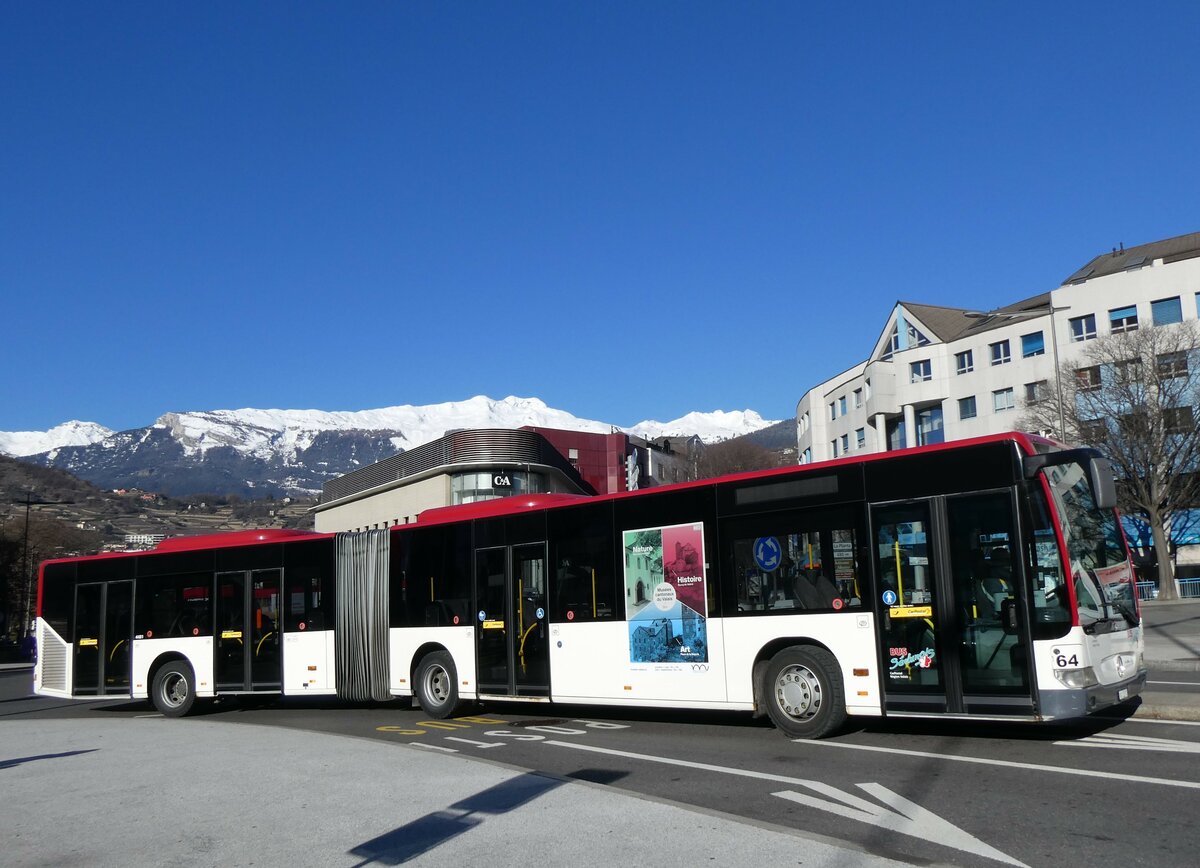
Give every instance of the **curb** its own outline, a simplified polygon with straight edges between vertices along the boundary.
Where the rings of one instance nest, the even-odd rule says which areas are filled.
[[[1200,672],[1200,659],[1155,660],[1143,658],[1143,665],[1148,669],[1156,669],[1162,671],[1177,671],[1181,672],[1192,671]]]
[[[1178,705],[1150,705],[1144,703],[1137,708],[1132,717],[1139,719],[1170,721],[1200,721],[1200,707],[1190,707]]]

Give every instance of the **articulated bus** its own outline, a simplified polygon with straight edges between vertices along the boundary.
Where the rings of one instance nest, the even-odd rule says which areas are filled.
[[[262,692],[369,700],[414,696],[431,718],[451,717],[463,703],[520,702],[737,710],[766,715],[790,738],[814,738],[837,731],[849,715],[1048,721],[1085,716],[1139,696],[1144,684],[1143,638],[1130,556],[1115,512],[1111,468],[1097,453],[1019,434],[1005,434],[896,452],[732,476],[608,496],[530,495],[429,510],[412,524],[355,533],[322,534],[274,530],[165,540],[154,551],[46,561],[38,581],[36,692],[57,697],[150,699],[165,716],[182,716],[203,698]]]

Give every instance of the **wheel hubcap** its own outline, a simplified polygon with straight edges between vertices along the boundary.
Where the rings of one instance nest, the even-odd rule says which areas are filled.
[[[445,702],[449,697],[449,682],[447,670],[439,666],[433,666],[427,673],[426,679],[427,693],[438,703]]]
[[[801,665],[793,664],[782,669],[777,678],[775,689],[775,696],[779,708],[790,717],[802,720],[812,719],[819,711],[822,703],[822,688],[819,680],[811,670]]]
[[[183,703],[187,697],[187,684],[185,679],[178,675],[173,675],[168,677],[164,685],[163,696],[167,703],[173,707],[177,707]]]

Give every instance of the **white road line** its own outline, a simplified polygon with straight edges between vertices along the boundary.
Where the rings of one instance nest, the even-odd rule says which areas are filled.
[[[1161,751],[1162,752],[1200,753],[1200,743],[1118,733],[1100,733],[1095,735],[1073,740],[1054,741],[1055,746],[1094,747],[1112,749]]]
[[[1106,772],[1029,763],[943,754],[883,747],[814,740],[795,740],[798,744],[849,749],[883,753],[889,754],[1012,768],[1032,771],[1051,772],[1110,780],[1200,790],[1200,782],[1174,780],[1110,772]]]
[[[455,749],[425,743],[415,742],[409,742],[410,746],[414,746],[430,750],[443,751],[441,752],[455,753],[460,752]]]
[[[1123,723],[1141,723],[1180,726],[1200,726],[1200,721],[1184,721],[1159,718],[1147,718],[1132,717],[1128,718],[1103,718],[1107,720],[1111,720]]]
[[[784,783],[816,791],[827,798],[823,800],[792,792],[776,792],[772,795],[855,820],[874,824],[902,834],[911,835],[936,844],[977,854],[1009,864],[1020,866],[1024,864],[978,840],[964,831],[876,783],[857,784],[892,809],[886,810],[822,782],[763,772],[671,758],[659,755],[648,755],[572,742],[546,740],[544,744],[649,762],[689,768],[734,776]],[[936,827],[937,834],[925,834]]]

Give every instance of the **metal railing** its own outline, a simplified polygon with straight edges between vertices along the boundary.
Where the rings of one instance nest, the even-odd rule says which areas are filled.
[[[1200,578],[1186,578],[1178,580],[1181,598],[1200,598]],[[1138,581],[1137,585],[1138,597],[1142,600],[1148,600],[1157,599],[1158,595],[1157,583],[1152,581]]]

